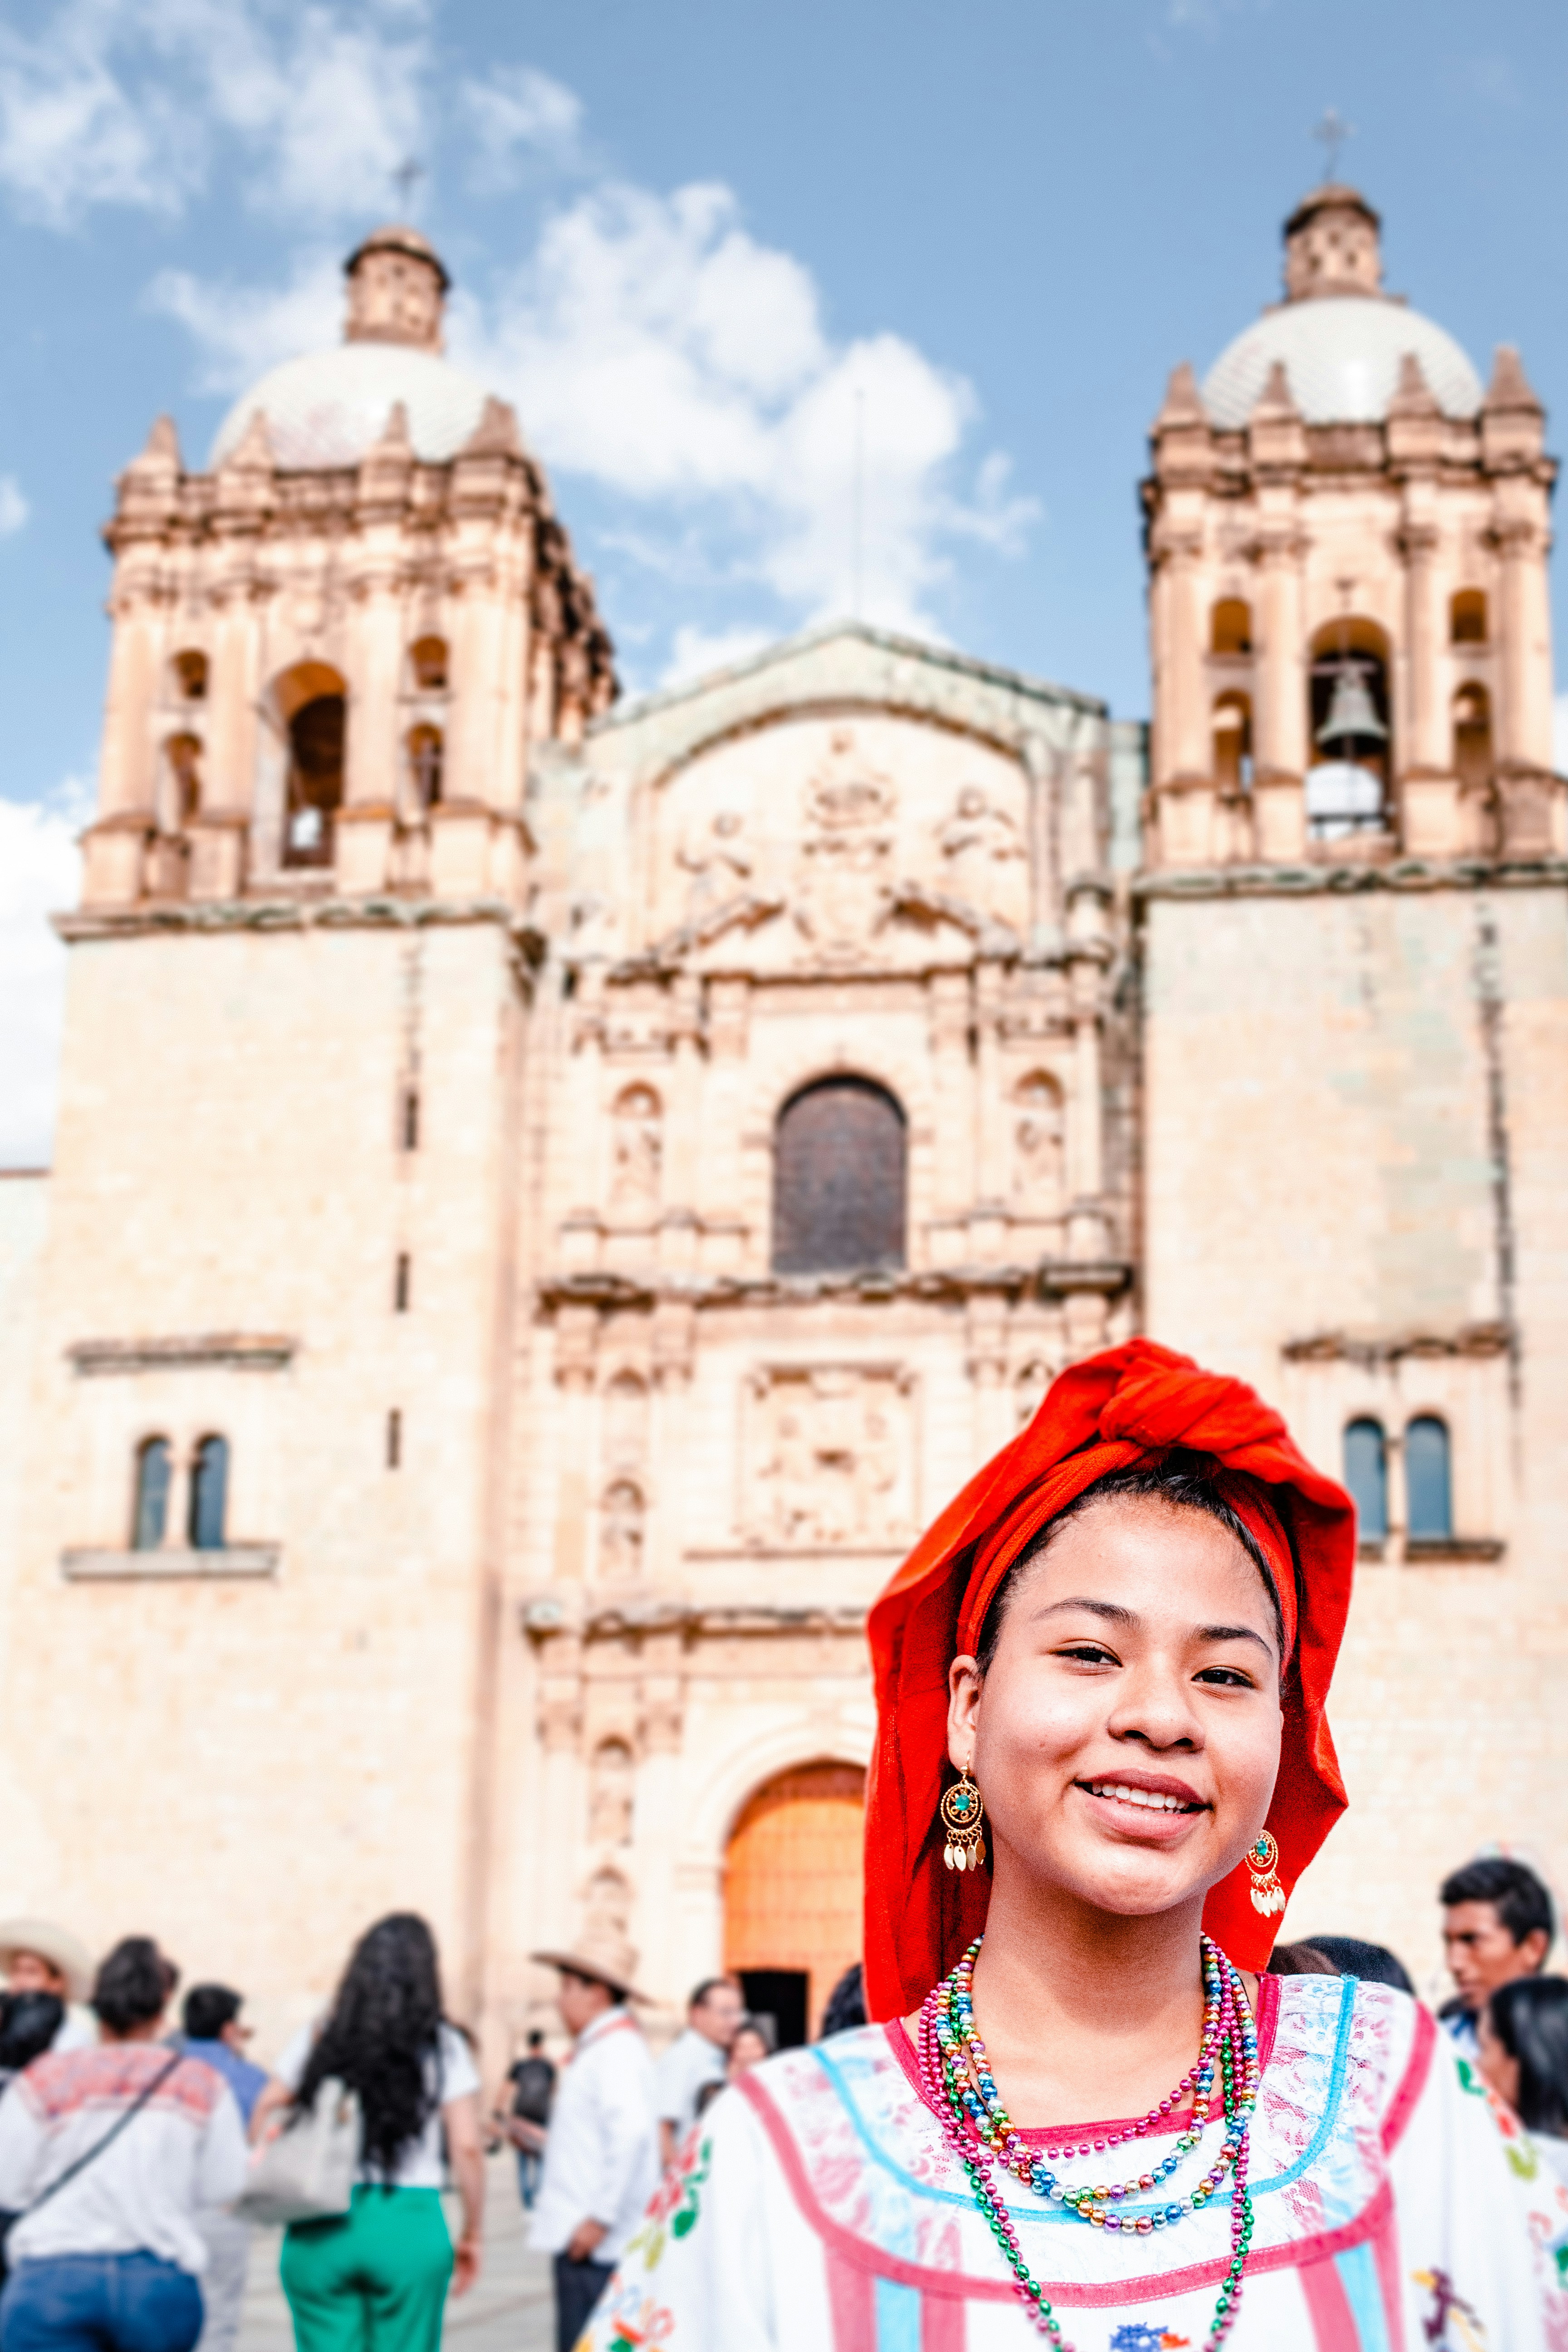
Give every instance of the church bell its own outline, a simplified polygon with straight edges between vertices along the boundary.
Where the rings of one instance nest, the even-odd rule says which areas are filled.
[[[1345,745],[1356,740],[1376,741],[1386,740],[1388,730],[1378,717],[1362,668],[1349,662],[1336,673],[1329,714],[1316,735],[1317,743],[1326,749],[1337,743]]]

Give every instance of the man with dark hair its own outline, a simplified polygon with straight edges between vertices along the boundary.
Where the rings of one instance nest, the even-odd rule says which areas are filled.
[[[706,1979],[695,1988],[689,2003],[687,2027],[661,2056],[654,2076],[661,2158],[668,2166],[695,2119],[703,2086],[724,2081],[727,2057],[745,2011],[744,1995],[733,1977],[723,1976]]]
[[[1468,2057],[1477,2056],[1477,2017],[1494,1990],[1515,1979],[1542,1972],[1555,1932],[1552,1907],[1547,1889],[1527,1864],[1500,1856],[1478,1858],[1444,1880],[1438,1896],[1445,1908],[1443,1936],[1447,1959],[1458,1993],[1439,2012],[1452,2036]]]
[[[538,2137],[549,2124],[558,2070],[544,2052],[544,2036],[539,2030],[529,2032],[525,2053],[515,2061],[506,2076],[513,2093],[510,2114],[497,2118],[501,2129],[516,2149],[521,2199],[525,2210],[532,2209],[541,2175],[543,2154]],[[519,2123],[532,2128],[521,2132],[514,2128]]]
[[[187,2055],[205,2063],[229,2084],[247,2126],[269,2076],[243,2054],[252,2030],[240,2021],[244,1998],[229,1986],[205,1982],[191,1988],[183,2003],[184,2034],[177,2039]],[[203,2276],[205,2320],[196,2352],[230,2352],[237,2340],[242,2315],[250,2247],[250,2227],[243,2219],[217,2207],[200,2210],[195,2221],[207,2251],[207,2265]]]

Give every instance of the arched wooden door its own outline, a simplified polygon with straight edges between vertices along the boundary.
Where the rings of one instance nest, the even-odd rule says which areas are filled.
[[[725,1880],[725,1967],[745,1979],[777,1976],[781,2025],[789,2037],[789,1980],[804,1978],[804,2031],[816,2032],[825,2004],[840,1975],[861,1955],[862,1924],[864,1771],[857,1766],[824,1761],[794,1768],[762,1785],[748,1800],[729,1843]]]

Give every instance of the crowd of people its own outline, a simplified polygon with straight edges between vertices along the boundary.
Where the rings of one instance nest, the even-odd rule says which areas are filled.
[[[626,1956],[591,1940],[531,1955],[554,1973],[565,2052],[535,2027],[487,2106],[470,2034],[447,2012],[435,1937],[413,1913],[381,1918],[356,1943],[327,2007],[265,2068],[254,2060],[240,1992],[198,1983],[171,2026],[179,1971],[150,1936],[126,1937],[95,1966],[73,1937],[39,1919],[0,1924],[0,2352],[233,2352],[255,2221],[285,2222],[279,2273],[300,2352],[437,2352],[448,2298],[468,2291],[483,2266],[486,2149],[511,2148],[532,2246],[551,2258],[559,2351],[865,2351],[891,2341],[1002,2352],[1032,2337],[1060,2352],[1088,2310],[1100,2343],[1296,2352],[1403,2342],[1554,2352],[1568,2342],[1568,1978],[1547,1971],[1557,1927],[1548,1888],[1521,1859],[1489,1853],[1453,1872],[1438,1891],[1453,1997],[1435,2018],[1391,1950],[1341,1935],[1277,1940],[1289,1893],[1346,1802],[1322,1708],[1349,1603],[1354,1512],[1250,1391],[1138,1340],[1063,1374],[1034,1421],[934,1524],[871,1612],[879,1731],[867,1811],[867,1951],[826,2002],[817,2051],[785,2051],[728,1974],[694,1988],[682,2030],[656,2060]]]
[[[7,2284],[0,2303],[1,2352],[233,2352],[240,2324],[253,2228],[243,2209],[251,2148],[340,2084],[355,2101],[354,2176],[344,2211],[289,2224],[279,2269],[300,2352],[434,2352],[447,2297],[471,2286],[482,2263],[485,2148],[511,2147],[532,2244],[552,2257],[558,2352],[578,2345],[658,2186],[720,2093],[774,2053],[775,2021],[748,2012],[740,1982],[716,1975],[694,1988],[682,2030],[655,2062],[637,2018],[644,2002],[616,1951],[592,1944],[535,1955],[555,1970],[571,2063],[562,2067],[535,2027],[487,2110],[468,2037],[444,2012],[436,1942],[423,1919],[403,1913],[377,1922],[356,1945],[330,2008],[265,2067],[253,2062],[241,1994],[224,1984],[195,1984],[168,2031],[178,1972],[151,1937],[124,1938],[95,1970],[76,1938],[44,1921],[12,1921],[0,1928],[0,2227]],[[1450,1874],[1440,1889],[1443,1941],[1456,1991],[1438,2013],[1465,2070],[1483,2081],[1532,2137],[1539,2157],[1568,2187],[1568,1979],[1545,1972],[1556,1928],[1548,1889],[1523,1862],[1489,1855]],[[1400,1959],[1380,1945],[1327,1934],[1275,1947],[1267,1971],[1276,1977],[1337,1976],[1415,1992]],[[864,2026],[863,1972],[857,1963],[825,2005],[823,2039]],[[456,2194],[461,2226],[452,2240],[442,2193]]]

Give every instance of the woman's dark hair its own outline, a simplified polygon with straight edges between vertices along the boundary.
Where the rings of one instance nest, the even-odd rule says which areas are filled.
[[[205,1983],[194,1987],[187,1992],[183,2006],[184,2032],[188,2039],[210,2042],[220,2038],[225,2029],[237,2019],[243,2005],[242,1996],[231,1988],[217,1983]]]
[[[27,1990],[0,1995],[0,2072],[8,2074],[20,2071],[50,2047],[65,2018],[66,2005],[57,1994]]]
[[[1378,1944],[1337,1935],[1313,1936],[1305,1941],[1319,1953],[1324,1956],[1340,1974],[1366,1981],[1383,1984],[1414,1996],[1415,1988],[1403,1964],[1392,1951]]]
[[[389,1915],[369,1929],[353,1949],[325,2024],[317,2037],[294,2098],[297,2108],[310,2108],[322,2082],[334,2077],[358,2095],[361,2108],[363,2161],[385,2179],[391,2176],[404,2152],[423,2130],[438,2100],[438,2050],[443,2015],[437,1947],[425,1919],[407,1913]]]
[[[976,1657],[983,1675],[992,1665],[1008,1606],[1027,1570],[1042,1557],[1058,1530],[1094,1504],[1111,1498],[1158,1499],[1173,1507],[1199,1511],[1218,1522],[1236,1538],[1258,1570],[1269,1599],[1283,1676],[1285,1670],[1283,1614],[1273,1574],[1256,1538],[1215,1483],[1218,1465],[1211,1456],[1176,1448],[1154,1465],[1110,1474],[1089,1486],[1043,1528],[1001,1581],[986,1612]]]
[[[1342,1973],[1331,1958],[1313,1942],[1276,1943],[1267,1965],[1266,1973],[1279,1977],[1312,1975],[1336,1977]]]
[[[864,1989],[863,1965],[858,1960],[847,1969],[835,1985],[824,2011],[820,2037],[825,2040],[835,2033],[865,2026],[868,2021]]]
[[[1534,1976],[1515,1979],[1492,1991],[1486,2011],[1492,2029],[1510,2056],[1518,2062],[1521,2072],[1516,2110],[1525,2128],[1555,2137],[1568,2137],[1568,1979],[1555,1976]]]
[[[150,1937],[132,1937],[122,1939],[103,1960],[97,1972],[90,2005],[98,2019],[113,2034],[123,2036],[138,2026],[154,2021],[162,2015],[178,1983],[179,1972]]]

